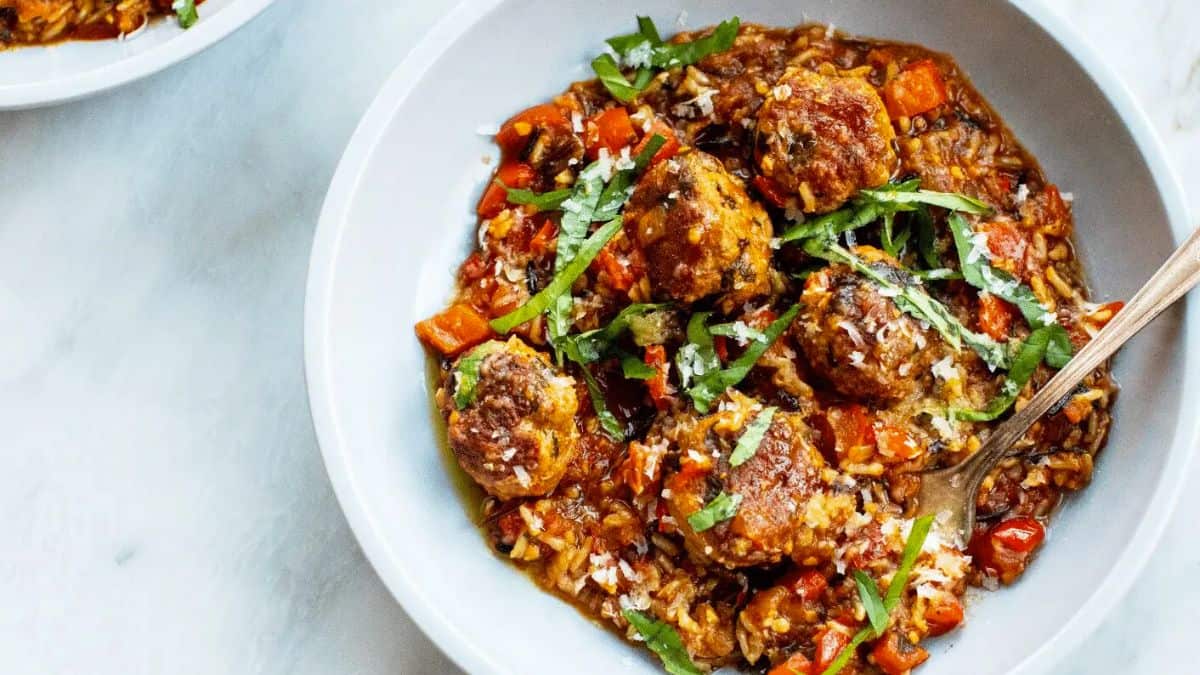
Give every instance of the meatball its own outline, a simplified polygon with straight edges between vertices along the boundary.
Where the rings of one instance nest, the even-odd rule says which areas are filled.
[[[762,175],[777,186],[778,192],[788,197],[799,196],[799,207],[806,212],[826,212],[836,209],[861,189],[881,185],[888,180],[897,161],[892,146],[894,133],[884,104],[873,86],[861,78],[824,76],[803,68],[793,67],[786,70],[759,111],[757,127],[756,160]]]
[[[686,422],[687,428],[677,434],[681,466],[665,480],[667,509],[682,533],[688,550],[698,559],[711,560],[731,568],[774,563],[790,555],[807,559],[818,549],[833,550],[827,532],[853,510],[852,498],[827,494],[823,478],[824,460],[811,441],[812,433],[799,414],[776,411],[755,453],[737,467],[730,465],[730,457],[747,426],[760,414],[760,407],[751,399],[733,391],[715,414]],[[687,520],[721,494],[740,500],[735,515],[703,531],[696,531]]]
[[[719,304],[726,311],[770,290],[770,243],[772,228],[764,209],[748,197],[741,181],[728,173],[715,157],[699,151],[692,151],[655,165],[641,178],[625,210],[625,221],[632,240],[645,254],[652,291],[658,298],[688,303],[719,294]]]
[[[579,436],[574,417],[578,407],[574,379],[553,368],[546,355],[529,347],[514,336],[506,342],[491,341],[479,346],[459,359],[447,387],[441,393],[442,405],[448,409],[448,436],[450,445],[461,467],[487,492],[502,499],[549,494],[555,488],[579,448]]]
[[[843,265],[834,265],[812,274],[807,280],[801,298],[803,307],[794,325],[797,340],[812,372],[823,378],[837,391],[851,398],[881,402],[901,400],[929,388],[932,364],[940,357],[940,352],[929,347],[936,343],[930,331],[898,308],[893,300],[881,293],[880,288]],[[901,274],[878,254],[873,264],[887,267],[892,273]],[[871,249],[859,247],[860,254]]]

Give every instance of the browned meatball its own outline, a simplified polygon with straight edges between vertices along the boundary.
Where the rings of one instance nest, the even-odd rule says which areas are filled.
[[[729,459],[747,425],[760,414],[760,405],[736,392],[731,392],[715,414],[683,423],[691,425],[679,435],[680,468],[665,480],[667,509],[685,538],[686,547],[696,558],[712,560],[731,568],[774,563],[802,548],[804,557],[817,550],[832,551],[833,543],[826,535],[834,523],[843,521],[853,507],[853,500],[829,498],[823,476],[824,460],[810,439],[812,433],[799,414],[776,412],[754,455],[734,468]],[[687,520],[721,493],[740,500],[735,515],[699,532]]]
[[[881,185],[888,180],[897,162],[892,146],[894,133],[885,107],[874,87],[861,78],[826,76],[794,66],[786,71],[766,99],[758,114],[756,157],[761,173],[787,195],[799,198],[799,207],[806,212],[826,212],[836,209],[861,189]]]
[[[886,402],[903,399],[926,389],[930,383],[930,369],[941,354],[934,346],[938,344],[930,331],[898,308],[893,299],[882,294],[880,288],[843,265],[834,265],[814,273],[807,279],[802,297],[803,308],[796,321],[796,337],[811,370],[823,378],[839,392],[852,398]],[[878,265],[891,266],[879,255],[871,254],[872,249],[860,247],[858,252]]]
[[[574,418],[578,406],[574,379],[553,368],[546,355],[529,347],[514,336],[506,342],[494,341],[483,344],[460,358],[442,396],[442,405],[448,409],[448,436],[451,447],[462,468],[490,494],[505,499],[517,497],[546,495],[555,488],[579,447],[579,435]]]
[[[625,210],[625,222],[632,239],[645,253],[652,290],[656,297],[687,303],[720,294],[719,304],[726,311],[770,290],[769,276],[771,224],[763,208],[748,197],[741,181],[727,172],[719,161],[707,153],[692,151],[654,165],[640,180]]]

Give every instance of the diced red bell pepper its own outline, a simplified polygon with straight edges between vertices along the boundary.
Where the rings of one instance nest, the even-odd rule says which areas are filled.
[[[651,139],[656,135],[663,137],[665,141],[648,163],[647,168],[651,167],[660,162],[675,156],[679,151],[681,146],[673,129],[663,121],[656,117],[653,121],[649,130],[643,136],[641,140],[631,153],[633,157],[637,157],[645,148]]]
[[[819,571],[811,569],[798,569],[786,574],[778,583],[786,587],[798,596],[807,601],[814,601],[820,598],[827,587],[827,580]]]
[[[762,175],[757,175],[753,181],[754,185],[767,201],[780,208],[785,208],[789,202],[789,198],[785,190],[772,179]]]
[[[810,660],[800,652],[795,652],[789,656],[787,660],[772,668],[766,675],[813,675],[812,664]]]
[[[926,112],[946,102],[948,98],[944,81],[937,65],[931,60],[926,59],[909,64],[883,87],[883,92],[887,110],[892,117],[909,117]]]
[[[514,155],[524,150],[534,130],[540,126],[549,126],[570,129],[571,123],[562,110],[553,104],[548,103],[535,106],[519,113],[504,123],[495,137],[497,143],[506,156]]]
[[[816,646],[814,666],[816,672],[823,673],[849,643],[850,637],[847,631],[840,630],[835,624],[816,632],[813,641]]]
[[[649,394],[657,409],[666,410],[670,408],[674,401],[674,389],[668,379],[669,363],[667,359],[665,347],[661,345],[650,345],[645,348],[644,362],[656,371],[654,376],[646,381]]]
[[[623,148],[630,145],[637,140],[637,136],[628,113],[624,107],[613,107],[605,110],[588,119],[584,125],[584,138],[587,157],[593,160],[597,159],[601,148],[607,149],[610,154],[615,155]]]
[[[872,650],[871,654],[876,664],[888,675],[903,675],[921,664],[929,658],[928,652],[919,646],[910,643],[906,637],[901,637],[894,631],[889,631],[885,636],[876,642]]]
[[[536,171],[528,164],[517,162],[506,162],[499,167],[492,181],[484,192],[477,207],[477,214],[483,218],[492,218],[499,214],[507,205],[507,188],[527,188],[536,179]]]
[[[881,460],[885,463],[899,463],[910,460],[921,455],[925,450],[925,446],[916,438],[906,430],[895,425],[877,422],[874,426],[874,434],[877,448]]]
[[[1045,537],[1045,528],[1040,522],[1033,518],[1027,517],[1018,517],[1001,522],[991,532],[992,539],[1012,551],[1019,553],[1030,553],[1040,545]]]
[[[604,246],[597,255],[592,264],[595,269],[607,276],[608,285],[614,289],[623,292],[628,291],[633,285],[636,279],[631,269],[622,263],[612,251],[610,246]]]
[[[964,609],[957,597],[947,594],[943,594],[928,606],[925,612],[925,620],[932,636],[942,635],[952,630],[962,623],[964,616]]]
[[[1010,327],[1016,315],[1016,308],[1008,302],[990,293],[984,293],[979,296],[977,317],[979,329],[995,340],[1004,341],[1008,339]]]

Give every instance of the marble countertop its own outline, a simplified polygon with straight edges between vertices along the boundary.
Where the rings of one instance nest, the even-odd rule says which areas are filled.
[[[392,600],[355,544],[326,479],[310,422],[302,366],[301,320],[310,239],[328,181],[358,119],[389,72],[447,7],[443,3],[371,2],[370,12],[345,12],[343,2],[282,0],[225,42],[178,67],[112,94],[61,107],[0,116],[0,426],[6,435],[0,446],[0,671],[17,674],[286,673],[422,674],[456,672]],[[1136,9],[1118,0],[1051,0],[1095,45],[1115,45],[1106,55],[1150,114],[1194,203],[1200,205],[1200,5],[1189,0],[1149,0]],[[1171,673],[1190,660],[1199,617],[1200,491],[1186,493],[1156,555],[1129,596],[1060,673]]]

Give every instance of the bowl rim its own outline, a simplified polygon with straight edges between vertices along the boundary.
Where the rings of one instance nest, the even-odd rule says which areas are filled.
[[[89,71],[36,82],[0,86],[0,110],[20,110],[54,105],[89,97],[130,83],[170,67],[196,54],[226,37],[247,23],[272,4],[275,0],[237,0],[206,18],[202,18],[196,25],[161,44],[141,53]],[[26,49],[63,48],[61,44],[40,47],[35,45],[21,48]]]
[[[325,200],[314,237],[306,290],[304,325],[305,371],[311,412],[318,441],[334,491],[361,548],[391,593],[429,639],[461,668],[470,673],[509,672],[435,609],[385,542],[377,523],[362,501],[344,444],[330,384],[329,315],[343,228],[366,168],[397,110],[403,106],[427,69],[478,19],[507,0],[459,0],[412,49],[387,80],[358,125],[340,161]],[[1013,673],[1046,673],[1088,636],[1128,592],[1156,548],[1182,491],[1194,450],[1200,443],[1200,418],[1177,421],[1161,479],[1138,525],[1104,579],[1064,625],[1013,669]],[[1131,92],[1080,34],[1041,0],[1009,0],[1012,4],[1045,30],[1096,83],[1130,133],[1153,178],[1177,244],[1190,232],[1188,207],[1181,184],[1168,163],[1161,140]],[[1200,334],[1200,301],[1186,301],[1182,340],[1195,342]],[[1200,375],[1200,356],[1186,356],[1185,372]],[[1184,386],[1185,401],[1200,398],[1196,385]]]

